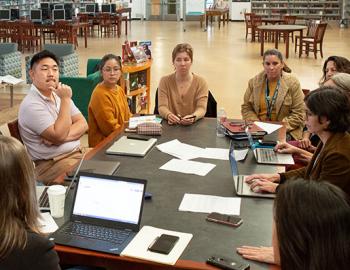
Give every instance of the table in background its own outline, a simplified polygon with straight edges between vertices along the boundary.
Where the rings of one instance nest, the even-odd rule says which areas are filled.
[[[211,23],[212,25],[213,17],[218,17],[219,30],[221,25],[221,20],[223,21],[223,25],[225,25],[226,21],[228,25],[229,21],[229,10],[228,8],[226,9],[206,9],[206,29],[208,26],[208,20],[210,16]]]
[[[195,159],[199,161],[215,163],[216,167],[204,177],[162,170],[158,169],[174,157],[161,152],[154,148],[144,158],[110,155],[105,155],[105,151],[120,135],[117,130],[88,154],[93,155],[93,159],[118,161],[122,164],[116,174],[123,177],[147,179],[147,191],[153,194],[152,200],[145,201],[141,225],[145,225],[194,234],[192,239],[176,264],[172,266],[159,264],[152,262],[118,256],[59,245],[55,247],[63,264],[76,264],[100,266],[115,269],[169,269],[218,269],[207,265],[205,262],[208,257],[214,254],[231,257],[241,261],[241,257],[236,254],[236,248],[242,245],[271,245],[273,200],[269,199],[247,198],[242,198],[241,209],[241,216],[244,220],[242,226],[235,228],[205,221],[206,214],[202,213],[179,212],[178,208],[185,193],[194,193],[230,197],[234,196],[235,192],[229,161],[202,159]],[[174,139],[200,147],[210,147],[229,148],[230,139],[226,137],[220,138],[216,136],[216,119],[201,119],[191,126],[169,126],[164,120],[163,127],[163,135],[158,138],[158,144]],[[276,166],[258,165],[255,161],[251,150],[249,152],[246,160],[238,163],[239,173],[244,174],[256,172],[269,172],[276,171]],[[252,270],[257,269],[279,269],[272,266],[249,261]],[[71,191],[66,199],[65,218],[69,217],[73,192]],[[64,220],[63,218],[57,221],[60,225]],[[281,134],[285,134],[285,128]]]
[[[1,87],[5,89],[5,91],[8,86],[10,89],[10,107],[13,107],[13,89],[14,85],[12,84],[7,83],[3,82],[1,82]]]
[[[279,33],[281,33],[285,36],[286,50],[285,57],[288,58],[289,56],[289,34],[295,32],[295,31],[299,31],[300,35],[300,40],[302,39],[303,35],[303,30],[307,28],[306,26],[300,25],[284,25],[281,24],[277,25],[265,25],[256,27],[260,30],[260,36],[261,48],[260,53],[261,51],[261,56],[263,56],[264,50],[264,41],[265,33],[270,33],[270,32],[274,33],[275,41],[275,48],[278,49],[278,39]],[[300,45],[301,47],[301,42]]]

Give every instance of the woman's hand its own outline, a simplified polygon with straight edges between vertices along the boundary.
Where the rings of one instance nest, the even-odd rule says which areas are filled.
[[[271,182],[271,181],[264,179],[256,179],[255,181],[254,179],[250,185],[251,190],[256,193],[268,192],[269,193],[275,193],[276,191],[276,189],[279,184]]]
[[[307,149],[306,150],[311,146],[312,146],[311,142],[309,138],[304,138],[298,141],[298,143],[299,147],[303,149]]]
[[[251,184],[256,180],[265,180],[271,182],[279,182],[280,178],[280,175],[278,174],[252,174],[254,175],[246,176],[245,178],[245,182],[249,183],[247,184]]]
[[[275,151],[282,154],[296,154],[300,152],[298,147],[296,147],[288,143],[283,142],[285,143],[280,143],[275,146]]]
[[[244,246],[237,248],[237,251],[243,258],[256,261],[272,264],[276,264],[274,257],[274,254],[273,247],[265,247],[261,246],[259,247],[247,246]]]
[[[171,125],[180,124],[180,118],[174,114],[172,113],[170,113],[167,118],[168,120],[168,124]]]
[[[180,120],[180,124],[183,125],[190,125],[194,123],[196,118],[196,116],[194,115],[187,115],[183,117]]]

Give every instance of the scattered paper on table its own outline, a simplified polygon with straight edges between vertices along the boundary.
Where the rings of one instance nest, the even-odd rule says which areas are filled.
[[[240,150],[234,150],[234,152],[235,160],[238,161],[244,160],[249,150],[250,149],[244,149]]]
[[[217,148],[204,148],[200,153],[200,157],[203,158],[214,159],[225,160],[229,160],[229,149]]]
[[[276,130],[282,127],[282,125],[269,123],[255,121],[254,124],[255,124],[259,127],[261,128],[269,134],[270,134]]]
[[[194,175],[204,176],[208,174],[216,165],[215,164],[199,162],[195,161],[184,160],[176,159],[172,159],[162,166],[161,165],[160,169],[190,174],[196,174]]]
[[[179,140],[175,139],[162,144],[160,144],[156,146],[160,151],[176,157],[183,160],[188,160],[200,157],[200,152],[204,149],[199,147],[183,143],[182,144]]]
[[[149,226],[143,226],[142,228],[134,238],[122,252],[120,256],[126,256],[141,259],[147,260],[170,265],[174,265],[185,249],[193,236],[192,234],[173,231],[161,229]],[[148,250],[148,248],[156,238],[162,234],[166,234],[180,237],[179,239],[169,254],[164,254],[153,252]]]
[[[241,198],[227,197],[214,196],[210,195],[194,194],[189,194],[187,192],[184,196],[182,201],[179,207],[179,211],[184,211],[205,213],[218,212],[223,214],[236,215],[240,215]]]
[[[41,232],[45,234],[47,234],[55,232],[58,228],[57,224],[56,223],[50,214],[51,213],[46,212],[45,213],[41,213],[38,220],[39,222],[39,227]]]

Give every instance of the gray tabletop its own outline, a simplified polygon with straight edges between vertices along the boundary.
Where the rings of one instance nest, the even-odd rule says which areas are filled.
[[[116,175],[125,177],[147,179],[147,191],[153,194],[152,200],[145,201],[142,219],[142,225],[148,225],[166,229],[179,231],[193,234],[193,238],[182,255],[181,259],[203,262],[210,256],[214,254],[231,257],[237,260],[242,260],[240,256],[236,254],[236,247],[243,245],[271,245],[272,225],[272,214],[273,200],[269,199],[247,198],[242,198],[241,207],[241,216],[244,222],[240,227],[236,228],[205,221],[206,214],[201,213],[179,212],[178,208],[185,193],[193,193],[231,197],[236,195],[229,161],[205,159],[195,159],[199,161],[213,163],[217,166],[204,177],[162,170],[158,169],[164,164],[173,158],[173,157],[154,148],[143,158],[110,155],[106,155],[104,151],[108,146],[96,154],[93,159],[100,160],[114,160],[122,163]],[[226,137],[222,138],[216,137],[216,119],[207,118],[199,121],[191,126],[169,126],[163,122],[163,135],[158,137],[157,145],[175,138],[182,142],[201,147],[210,147],[229,148],[230,139]],[[256,172],[267,172],[276,171],[275,167],[263,165],[257,165],[250,151],[245,161],[238,163],[239,174],[245,174]],[[268,269],[268,266],[250,261],[251,269]],[[66,204],[65,216],[68,217],[71,200],[71,193]]]

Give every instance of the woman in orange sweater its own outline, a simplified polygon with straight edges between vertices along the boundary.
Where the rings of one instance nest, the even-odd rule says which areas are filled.
[[[107,54],[102,59],[100,65],[100,70],[103,80],[103,81],[96,86],[91,97],[88,110],[88,121],[89,127],[88,136],[89,146],[94,147],[111,133],[122,126],[124,122],[128,121],[131,115],[128,105],[126,96],[122,88],[116,83],[119,81],[121,74],[121,65],[120,58],[112,54]]]

